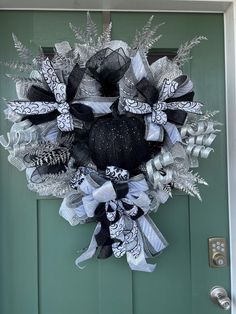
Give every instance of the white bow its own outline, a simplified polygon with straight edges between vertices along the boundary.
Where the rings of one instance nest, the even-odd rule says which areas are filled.
[[[80,190],[86,195],[82,197],[82,203],[78,209],[81,213],[83,210],[87,217],[94,217],[94,212],[97,207],[100,203],[104,203],[116,200],[116,193],[113,185],[111,181],[106,181],[101,185],[96,187],[96,184],[91,178],[88,174],[80,185]],[[140,207],[145,212],[147,212],[151,201],[145,192],[149,189],[146,181],[143,176],[137,176],[132,178],[128,182],[128,186],[129,190],[127,195],[122,200],[126,201],[130,201],[136,206]]]

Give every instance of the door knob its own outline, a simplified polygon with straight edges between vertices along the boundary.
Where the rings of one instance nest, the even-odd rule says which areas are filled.
[[[218,286],[214,286],[211,290],[210,292],[210,296],[213,302],[219,305],[222,309],[227,310],[229,310],[231,307],[231,301],[227,294],[227,291],[222,287]]]

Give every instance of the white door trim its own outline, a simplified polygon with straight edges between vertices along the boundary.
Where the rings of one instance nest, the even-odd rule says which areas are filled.
[[[228,195],[229,217],[230,239],[231,272],[231,296],[233,305],[232,306],[232,314],[236,314],[236,271],[234,266],[236,265],[236,211],[235,213],[236,205],[236,172],[235,168],[236,160],[236,88],[236,1],[234,0],[232,3],[224,13],[225,51],[225,74],[226,80],[225,84],[226,90],[226,106],[227,140],[227,150],[228,172]]]
[[[56,2],[53,0],[40,0],[41,7],[32,7],[32,0],[2,0],[0,6],[0,10],[38,10],[69,11],[73,10],[84,11],[90,10],[91,11],[124,11],[167,12],[224,13],[225,53],[225,69],[226,107],[227,143],[228,179],[228,195],[229,217],[230,239],[231,271],[231,296],[233,304],[232,307],[232,314],[236,314],[236,169],[234,169],[236,164],[236,0],[227,1],[221,0],[193,0],[186,0],[182,1],[178,0],[168,0],[164,1],[154,0],[138,0],[134,1],[120,0],[80,0],[67,0],[69,1],[60,0]]]
[[[56,2],[53,0],[42,0],[38,2],[30,0],[1,0],[0,9],[9,10],[53,10],[59,11],[63,10],[71,11],[69,10],[88,11],[86,10],[95,11],[102,11],[106,10],[113,11],[151,11],[149,12],[158,11],[163,11],[170,12],[168,11],[183,12],[225,12],[234,0],[194,0],[145,0],[147,1],[139,0],[134,1],[120,0],[57,0]]]

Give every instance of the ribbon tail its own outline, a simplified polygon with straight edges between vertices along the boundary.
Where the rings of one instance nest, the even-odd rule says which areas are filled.
[[[174,124],[167,122],[167,123],[163,125],[163,126],[169,137],[172,143],[175,144],[177,142],[181,142],[182,140],[181,136],[177,128]]]
[[[144,248],[144,244],[139,230],[138,233],[138,238],[141,249],[140,254],[136,257],[130,252],[128,252],[126,253],[127,261],[131,269],[131,270],[148,272],[152,272],[155,270],[156,266],[156,264],[148,264],[146,260]]]
[[[45,80],[51,90],[54,94],[55,96],[55,91],[57,90],[57,86],[60,84],[61,84],[59,79],[49,59],[50,58],[46,58],[42,63],[42,72]]]
[[[111,113],[112,111],[110,107],[111,107],[115,100],[117,100],[117,97],[103,97],[96,96],[92,97],[85,97],[76,99],[75,102],[85,105],[91,108],[95,116],[105,115]]]
[[[81,68],[77,63],[73,68],[68,78],[68,82],[66,88],[66,90],[67,102],[71,102],[74,98],[76,94],[78,88],[83,78],[85,72],[85,68]]]
[[[82,269],[86,266],[83,267],[79,264],[93,257],[96,252],[97,246],[98,248],[97,242],[95,236],[99,233],[101,228],[101,224],[99,222],[96,227],[92,236],[92,238],[88,248],[85,252],[78,257],[75,261],[76,266],[80,268],[81,269]]]
[[[164,132],[162,126],[155,124],[157,123],[152,122],[152,117],[151,115],[147,115],[144,117],[146,129],[145,134],[145,139],[148,141],[157,141],[162,142],[164,138]]]
[[[58,127],[61,131],[66,131],[64,132],[72,131],[74,128],[73,119],[69,113],[64,113],[66,114],[61,114],[57,117],[57,121]]]
[[[59,215],[69,222],[71,226],[75,226],[75,225],[84,223],[88,218],[88,216],[87,216],[83,205],[81,205],[82,203],[82,195],[77,193],[69,193],[64,199],[62,203],[61,204],[59,211]]]
[[[145,252],[147,256],[148,257],[152,257],[158,254],[165,249],[168,245],[168,243],[164,237],[151,218],[147,215],[145,217],[143,216],[139,218],[137,223],[138,223],[140,229],[143,236],[144,242]]]
[[[143,78],[146,78],[151,81],[153,80],[153,76],[148,63],[146,57],[138,51],[135,55],[131,60],[131,66],[135,77],[137,81],[139,81]]]
[[[49,113],[55,110],[57,105],[55,102],[49,102],[37,101],[33,102],[27,101],[10,101],[12,102],[8,102],[8,105],[11,110],[18,114],[22,115],[26,115],[28,116],[33,115],[35,114],[40,115],[44,114]]]

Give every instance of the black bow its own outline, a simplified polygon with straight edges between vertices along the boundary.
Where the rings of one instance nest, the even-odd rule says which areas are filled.
[[[102,87],[102,91],[104,96],[119,96],[119,90],[117,85],[118,81],[122,78],[129,67],[131,62],[130,58],[126,56],[124,50],[121,48],[114,50],[106,48],[99,51],[94,55],[87,61],[86,66],[88,73],[100,83]]]

